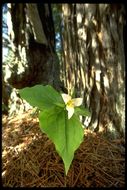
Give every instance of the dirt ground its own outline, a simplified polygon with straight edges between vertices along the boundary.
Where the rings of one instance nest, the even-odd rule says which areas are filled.
[[[5,116],[2,117],[2,183],[3,187],[125,187],[125,144],[124,139],[108,140],[106,138],[103,134],[96,134],[88,130],[84,130],[84,140],[76,151],[75,155],[67,176],[65,176],[64,171],[64,165],[61,158],[60,158],[55,149],[54,145],[48,138],[46,134],[42,133],[39,127],[39,122],[37,118],[31,116],[29,112],[28,113],[22,114],[9,118]]]

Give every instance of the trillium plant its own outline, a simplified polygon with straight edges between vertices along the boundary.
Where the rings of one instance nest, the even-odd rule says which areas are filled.
[[[70,119],[74,113],[74,107],[76,106],[80,106],[82,103],[83,99],[82,98],[78,98],[72,99],[70,98],[72,97],[66,94],[61,94],[66,106],[66,110],[68,111],[68,119]]]
[[[66,176],[67,174],[69,169],[72,161],[74,157],[74,153],[76,150],[80,145],[83,140],[84,132],[82,125],[79,118],[80,115],[85,116],[90,116],[90,112],[85,108],[81,105],[84,99],[80,98],[76,98],[72,99],[70,95],[57,92],[52,86],[48,85],[45,86],[41,85],[37,85],[32,87],[27,87],[23,89],[19,90],[19,92],[22,98],[26,100],[31,106],[38,107],[40,111],[39,114],[39,122],[42,132],[46,133],[49,138],[51,139],[55,146],[56,150],[63,161],[64,163]]]

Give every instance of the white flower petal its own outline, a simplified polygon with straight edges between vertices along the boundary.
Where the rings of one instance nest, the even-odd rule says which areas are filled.
[[[66,108],[68,112],[68,119],[70,119],[74,113],[74,108],[72,107],[66,106]]]
[[[74,102],[74,106],[80,106],[82,104],[83,100],[83,98],[75,98],[71,100]]]
[[[66,105],[68,101],[71,100],[71,96],[70,96],[67,94],[61,94],[62,97]]]

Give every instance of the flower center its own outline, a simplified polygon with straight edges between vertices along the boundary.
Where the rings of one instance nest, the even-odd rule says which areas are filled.
[[[74,102],[71,100],[70,99],[67,103],[67,106],[72,107],[74,107]]]

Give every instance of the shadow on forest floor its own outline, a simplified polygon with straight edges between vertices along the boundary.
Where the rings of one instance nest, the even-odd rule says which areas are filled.
[[[3,116],[2,121],[3,126],[2,129],[2,183],[4,187],[66,187],[64,186],[71,187],[125,187],[125,149],[123,143],[125,139],[107,140],[103,134],[95,133],[88,130],[83,131],[85,132],[84,140],[80,146],[75,153],[74,158],[65,181],[64,166],[62,160],[59,156],[55,150],[54,144],[48,139],[46,135],[42,133],[39,127],[38,119],[32,118],[29,113],[26,113],[12,118],[8,118]]]

